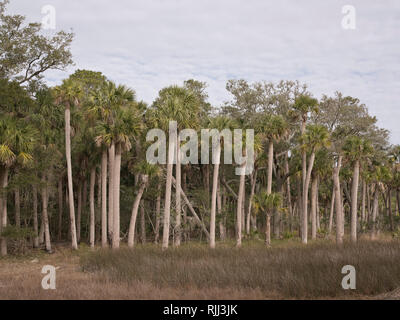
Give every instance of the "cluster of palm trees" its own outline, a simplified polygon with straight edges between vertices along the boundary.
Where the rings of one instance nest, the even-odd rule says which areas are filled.
[[[42,87],[31,91],[11,81],[1,79],[0,140],[0,172],[1,254],[7,254],[7,245],[19,230],[30,230],[29,239],[34,247],[44,246],[51,253],[53,240],[68,240],[74,250],[84,240],[93,248],[98,241],[104,247],[119,248],[121,240],[127,240],[128,247],[134,247],[137,241],[146,242],[151,232],[154,243],[160,241],[163,249],[196,239],[207,242],[215,249],[218,236],[221,242],[234,238],[240,247],[243,239],[264,239],[269,247],[272,237],[279,239],[299,236],[303,243],[330,235],[335,230],[337,243],[341,244],[348,228],[351,241],[356,242],[359,234],[369,232],[373,238],[385,231],[397,235],[400,206],[399,180],[400,147],[389,145],[387,131],[376,126],[376,120],[359,100],[336,93],[333,97],[323,96],[318,102],[304,86],[292,81],[249,83],[243,80],[228,80],[227,89],[233,99],[214,109],[208,102],[205,83],[193,80],[185,81],[183,85],[164,88],[151,105],[137,101],[133,90],[108,80],[99,72],[79,70],[55,88]],[[236,175],[236,170],[245,164],[225,164],[221,158],[225,147],[224,138],[218,131],[238,129],[255,129],[255,169],[248,175]],[[207,128],[213,129],[213,160],[211,164],[181,164],[183,144],[179,134],[188,128],[196,130]],[[176,134],[168,134],[167,164],[149,164],[145,156],[149,144],[146,140],[147,131],[157,127],[167,133],[172,122],[176,124]]]

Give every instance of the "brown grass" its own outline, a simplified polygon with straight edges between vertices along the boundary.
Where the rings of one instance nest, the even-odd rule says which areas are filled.
[[[243,249],[237,249],[230,245],[221,245],[215,250],[210,250],[204,245],[185,245],[178,249],[172,249],[165,252],[151,245],[139,247],[133,250],[123,248],[115,252],[108,250],[97,250],[93,252],[84,248],[77,252],[58,246],[54,255],[35,252],[34,256],[22,258],[9,258],[0,260],[0,299],[193,299],[338,299],[399,298],[396,289],[400,288],[400,247],[398,241],[361,241],[356,247],[346,243],[341,250],[331,243],[321,242],[313,243],[305,247],[294,241],[275,244],[273,248],[267,249],[258,243],[245,244]],[[40,285],[42,277],[41,269],[46,263],[59,267],[57,271],[57,290],[43,290]],[[357,273],[357,290],[342,290],[341,285],[342,276],[341,269],[346,263],[355,266]]]

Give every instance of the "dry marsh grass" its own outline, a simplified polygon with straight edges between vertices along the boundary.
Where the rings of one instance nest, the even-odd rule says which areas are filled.
[[[163,252],[153,245],[139,246],[133,250],[122,248],[117,251],[82,248],[76,253],[58,244],[55,254],[49,255],[37,250],[27,257],[0,259],[0,299],[181,299],[366,299],[377,298],[381,299],[400,298],[400,243],[396,241],[361,241],[356,247],[346,243],[341,249],[330,243],[323,241],[310,244],[306,247],[295,241],[283,241],[275,243],[273,248],[268,249],[259,243],[244,243],[244,248],[236,249],[230,244],[221,245],[215,250],[208,249],[206,245],[198,245],[190,244]],[[46,264],[57,266],[57,290],[42,290],[41,285],[42,276],[41,269]],[[341,289],[341,268],[348,264],[355,266],[357,273],[357,290],[345,290]]]

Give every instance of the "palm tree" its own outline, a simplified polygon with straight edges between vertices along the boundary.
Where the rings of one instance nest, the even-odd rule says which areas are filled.
[[[324,126],[318,125],[309,125],[306,129],[306,131],[301,138],[302,142],[302,153],[306,153],[309,149],[310,156],[306,172],[306,178],[305,183],[303,187],[302,212],[302,242],[307,245],[308,233],[308,215],[307,211],[308,207],[308,191],[311,179],[311,175],[313,168],[315,157],[316,152],[321,148],[328,146],[330,142],[328,130]]]
[[[348,160],[353,163],[353,174],[351,194],[351,241],[356,243],[357,239],[357,224],[358,192],[359,179],[360,165],[360,161],[371,154],[372,148],[369,142],[361,138],[356,136],[352,136],[347,139],[343,147],[344,153]]]
[[[257,212],[261,212],[265,213],[266,217],[266,239],[265,241],[267,246],[271,246],[271,234],[270,223],[271,215],[273,211],[280,208],[282,201],[282,196],[278,193],[270,193],[267,191],[262,191],[255,196],[253,202],[254,207]]]
[[[212,131],[213,135],[212,139],[213,143],[212,149],[213,151],[213,162],[214,166],[212,191],[211,204],[210,229],[210,247],[215,249],[215,241],[216,219],[216,215],[217,195],[219,176],[220,159],[221,151],[221,144],[223,143],[221,140],[220,132],[225,129],[231,129],[233,123],[231,119],[227,117],[223,116],[218,116],[210,119],[209,126],[211,129],[215,129],[219,132]],[[216,138],[214,135],[217,135]]]
[[[75,212],[73,190],[72,170],[71,149],[71,127],[70,123],[71,107],[74,106],[79,106],[80,102],[79,98],[81,93],[78,85],[71,80],[64,80],[62,85],[55,88],[56,104],[65,106],[65,134],[67,169],[68,188],[70,217],[71,235],[72,249],[78,249],[76,227],[75,216]]]
[[[169,137],[168,155],[167,162],[167,172],[165,196],[163,231],[163,237],[162,248],[167,250],[169,242],[170,219],[171,203],[172,175],[174,154],[176,154],[176,209],[175,241],[174,245],[179,246],[181,241],[181,181],[180,146],[178,145],[179,139],[179,130],[186,128],[197,128],[197,119],[196,115],[200,107],[196,95],[188,89],[176,86],[171,86],[160,91],[159,96],[154,103],[151,116],[155,125],[165,131],[169,131],[170,121],[172,125],[176,120],[177,130],[177,137]]]
[[[129,228],[128,235],[128,247],[132,248],[134,246],[135,232],[136,223],[138,212],[139,207],[142,197],[143,193],[149,182],[149,178],[159,175],[159,169],[157,166],[148,164],[146,161],[137,166],[137,171],[140,172],[141,181],[138,189],[136,195],[133,205],[132,210]]]

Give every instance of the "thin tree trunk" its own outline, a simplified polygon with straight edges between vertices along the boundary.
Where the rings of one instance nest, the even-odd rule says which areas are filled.
[[[352,243],[357,242],[357,220],[358,198],[358,193],[359,177],[359,173],[360,163],[358,159],[354,164],[353,173],[351,196],[351,233],[351,239]]]
[[[210,229],[210,248],[215,248],[215,244],[216,222],[216,213],[217,199],[217,195],[219,175],[220,159],[221,147],[219,139],[219,137],[216,145],[213,149],[215,152],[213,179],[212,191],[211,206]]]
[[[35,185],[34,184],[32,188],[33,198],[33,219],[34,235],[33,244],[34,248],[38,248],[39,247],[39,243],[38,224],[38,205],[37,190],[37,186]]]
[[[330,235],[332,233],[333,221],[333,217],[335,205],[335,187],[333,187],[333,189],[331,199],[330,213],[329,217],[328,234]]]
[[[179,138],[179,134],[178,134],[176,139],[176,183],[175,200],[176,214],[175,225],[174,246],[179,247],[181,243],[181,212],[182,214],[181,205],[181,192],[180,194],[181,186],[181,158]]]
[[[268,211],[266,214],[266,238],[265,242],[268,247],[271,245],[271,215]]]
[[[96,169],[94,166],[91,170],[90,177],[90,196],[89,194],[90,200],[90,229],[89,233],[90,245],[91,248],[94,248],[95,244],[95,198],[94,200],[95,187]]]
[[[372,232],[371,236],[372,240],[375,240],[377,237],[377,219],[379,207],[379,194],[378,185],[376,184],[375,186],[373,202],[372,219]]]
[[[252,203],[254,198],[255,190],[257,179],[257,169],[255,169],[253,174],[251,175],[250,176],[251,188],[249,200],[247,217],[246,228],[246,232],[249,236],[250,232],[251,217],[252,209]]]
[[[241,166],[241,171],[240,178],[238,196],[237,207],[237,211],[236,218],[237,228],[236,245],[237,247],[241,247],[242,243],[242,204],[244,199],[245,185],[245,168],[246,164],[244,163],[245,164]]]
[[[113,238],[113,228],[114,216],[113,218],[114,203],[113,198],[114,200],[114,174],[115,152],[115,145],[113,141],[108,151],[109,153],[109,166],[108,170],[109,178],[108,201],[108,234],[111,242]]]
[[[388,201],[388,213],[390,225],[390,231],[393,231],[394,229],[393,221],[392,210],[391,192],[391,188],[389,186],[388,189],[387,195]]]
[[[77,242],[80,243],[81,239],[81,227],[82,209],[82,183],[79,183],[78,186],[78,193],[77,198],[78,196],[77,213]]]
[[[268,165],[267,184],[267,193],[268,195],[271,194],[272,190],[272,180],[273,162],[273,157],[274,147],[272,139],[269,143],[268,152]]]
[[[58,218],[58,240],[60,241],[62,237],[62,225],[63,207],[63,185],[62,187],[63,180],[61,176],[58,182],[58,209],[59,213]]]
[[[7,167],[0,171],[2,171],[0,176],[1,178],[1,189],[0,196],[1,200],[0,215],[0,231],[5,230],[3,229],[7,227],[7,192],[6,188],[8,185],[8,174],[9,170]],[[1,256],[6,256],[7,254],[7,239],[3,237],[0,237],[0,250]]]
[[[342,156],[339,156],[338,160],[337,165],[334,169],[334,177],[333,175],[334,182],[335,194],[336,228],[336,242],[339,246],[343,243],[342,224],[344,224],[343,214],[342,209],[342,200],[340,183],[339,176],[341,166]]]
[[[67,170],[68,186],[69,202],[70,220],[71,236],[72,248],[76,250],[78,247],[77,242],[77,238],[75,220],[74,200],[73,195],[72,167],[71,160],[71,146],[70,123],[70,107],[66,105],[65,112],[65,128],[66,150]]]
[[[20,228],[21,224],[21,209],[20,196],[20,192],[18,187],[15,191],[15,226],[18,228]]]
[[[112,249],[118,249],[120,245],[120,178],[121,162],[121,158],[122,152],[120,143],[115,146],[114,172],[113,175],[114,176],[113,187],[113,234]]]
[[[43,178],[42,181],[43,184],[42,189],[42,216],[44,228],[44,232],[45,244],[46,251],[50,253],[52,252],[51,245],[48,215],[48,189],[47,182],[45,178]]]
[[[107,160],[108,162],[107,155],[107,150],[104,149],[102,153],[101,168],[101,201],[101,213],[102,235],[102,246],[103,248],[107,247]]]
[[[312,233],[311,231],[312,236],[312,240],[316,240],[317,236],[317,210],[316,206],[317,194],[317,179],[315,176],[312,178],[311,189],[311,217]]]
[[[145,177],[145,182],[142,182],[136,196],[133,204],[130,222],[128,234],[128,247],[132,248],[134,245],[135,235],[136,223],[138,212],[139,207],[142,197],[143,193],[145,189],[146,185],[145,183],[147,178]]]
[[[364,224],[366,220],[366,212],[365,208],[366,204],[366,183],[364,179],[363,178],[362,185],[362,200],[361,215],[361,219]]]
[[[155,243],[157,244],[159,240],[160,232],[160,225],[161,215],[160,217],[161,211],[161,191],[162,193],[161,183],[159,183],[157,187],[157,193],[156,208],[156,212],[155,231]]]
[[[302,203],[303,207],[302,214],[302,242],[303,244],[307,244],[308,236],[308,190],[311,178],[311,175],[313,167],[315,157],[315,153],[313,149],[310,157],[308,165],[305,183],[303,189],[303,199]]]

